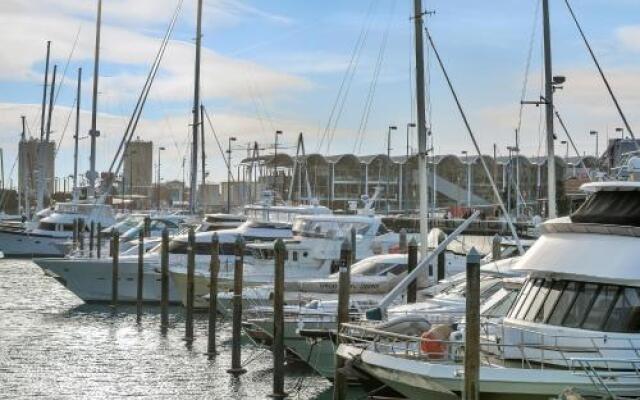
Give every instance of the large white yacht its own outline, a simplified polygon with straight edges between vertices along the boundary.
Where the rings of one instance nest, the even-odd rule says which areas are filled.
[[[582,394],[611,398],[627,397],[636,398],[640,393],[640,275],[635,265],[640,255],[640,182],[600,182],[583,185],[582,189],[591,194],[583,206],[571,216],[548,221],[540,226],[541,237],[513,268],[528,273],[527,281],[502,324],[493,328],[491,338],[483,335],[479,386],[482,398],[512,398],[545,399],[556,396],[569,386]],[[380,332],[374,341],[369,340],[372,332],[362,328],[359,341],[344,338],[337,355],[351,360],[352,365],[410,399],[457,399],[461,391],[464,380],[461,350],[465,344],[454,337],[434,342],[424,338]],[[440,350],[437,354],[427,351],[435,345]]]
[[[37,258],[33,261],[43,269],[50,272],[70,290],[85,301],[108,301],[111,295],[111,279],[112,257],[81,257],[71,256],[62,259],[50,258]],[[220,242],[221,278],[233,276],[234,244],[238,237],[243,237],[245,241],[256,240],[271,241],[281,238],[291,237],[291,228],[287,220],[293,220],[297,214],[330,213],[329,208],[315,205],[312,206],[272,206],[268,214],[269,220],[250,219],[237,229],[221,230],[216,232]],[[180,299],[179,285],[184,285],[183,273],[186,272],[187,256],[187,234],[172,237],[169,246],[169,261],[172,277],[170,299],[175,302]],[[195,234],[196,244],[195,248],[196,276],[204,279],[196,279],[196,294],[203,295],[207,293],[208,271],[210,263],[212,232],[199,232]],[[144,301],[160,301],[160,245],[144,254]],[[120,282],[119,295],[122,301],[132,301],[136,299],[137,263],[137,255],[123,255],[119,260],[119,272]],[[260,206],[262,216],[266,206]],[[281,218],[284,222],[280,222],[274,218]]]
[[[88,202],[57,203],[54,208],[38,221],[35,227],[28,229],[16,228],[12,229],[7,227],[0,229],[0,249],[7,257],[60,257],[65,255],[65,243],[72,238],[75,221],[82,219],[86,231],[91,222],[100,223],[104,226],[109,226],[115,223],[114,215],[110,206],[102,204],[95,204],[91,201]]]

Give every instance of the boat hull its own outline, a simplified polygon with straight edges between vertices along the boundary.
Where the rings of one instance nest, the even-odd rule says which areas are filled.
[[[35,234],[31,234],[22,230],[2,230],[0,233],[0,250],[4,253],[6,257],[63,257],[65,254],[65,243],[70,239],[67,237],[57,237]]]
[[[370,375],[410,399],[426,399],[449,400],[458,399],[464,383],[464,366],[460,364],[438,363],[415,360],[375,352],[348,345],[341,344],[337,351],[337,355],[348,360],[358,369]],[[570,387],[581,393],[593,393],[599,391],[586,374],[575,371],[552,369],[535,369],[490,367],[482,366],[480,370],[479,388],[482,399],[503,400],[514,398],[532,400],[555,398],[564,390]],[[634,378],[627,381],[621,378],[617,383],[608,385],[620,391],[640,393],[640,383]]]
[[[74,259],[38,258],[33,261],[61,283],[82,300],[88,302],[100,302],[111,301],[112,291],[112,262],[110,258],[102,259]],[[137,302],[137,277],[138,263],[133,260],[120,260],[118,270],[118,302]],[[161,276],[154,266],[145,265],[143,280],[143,302],[159,302],[161,298]],[[179,294],[170,279],[169,286],[169,303],[179,303],[180,299]]]

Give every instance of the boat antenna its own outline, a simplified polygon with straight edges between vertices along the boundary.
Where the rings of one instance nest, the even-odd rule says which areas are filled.
[[[90,150],[90,169],[87,176],[89,185],[87,195],[89,197],[95,197],[95,185],[97,177],[96,166],[96,138],[99,137],[100,133],[97,129],[97,108],[98,94],[99,72],[100,40],[101,25],[102,5],[102,0],[98,0],[96,27],[95,46],[93,81],[92,104],[91,127],[89,133],[91,145]]]
[[[516,229],[506,208],[483,156],[481,152],[475,136],[471,128],[465,113],[462,107],[456,92],[454,88],[437,49],[427,27],[425,30],[428,40],[443,74],[447,84],[456,104],[467,131],[472,141],[484,171],[491,185],[494,194],[497,200],[515,241],[520,254],[520,255],[524,255],[524,250],[518,236]]]

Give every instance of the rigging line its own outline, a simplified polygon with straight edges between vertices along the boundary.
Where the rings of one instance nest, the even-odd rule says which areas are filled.
[[[184,0],[180,0],[172,17],[171,21],[163,39],[151,69],[148,75],[139,97],[133,113],[128,123],[127,128],[112,162],[109,171],[117,175],[122,165],[124,158],[124,146],[130,142],[137,126],[153,82],[159,69],[160,63],[168,46],[169,40],[174,28]],[[115,172],[112,170],[117,160],[118,162]],[[120,154],[122,151],[122,157]]]
[[[371,25],[372,23],[372,18],[370,18],[362,41],[354,64],[346,86],[338,112],[338,113],[333,122],[333,126],[330,133],[329,137],[329,141],[327,145],[327,154],[328,152],[336,132],[337,126],[344,110],[345,105],[351,88],[356,74],[356,71],[360,63],[362,56],[364,47],[368,39]]]
[[[395,8],[396,2],[395,0],[391,4],[391,6],[386,28],[384,33],[375,68],[373,78],[370,84],[367,100],[369,102],[365,104],[364,114],[361,120],[358,133],[359,135],[358,152],[360,152],[363,143],[369,118],[372,108],[378,81],[386,50],[391,23]]]
[[[54,98],[54,108],[57,103],[57,100],[63,85],[71,58],[72,58],[76,48],[79,40],[79,36],[81,32],[82,25],[80,25],[76,34],[75,39],[63,70],[62,76]]]
[[[55,152],[56,156],[61,146],[62,142],[64,138],[70,122],[71,117],[75,111],[75,107],[77,100],[78,99],[74,99],[74,101],[69,111],[64,127],[56,148]]]
[[[350,60],[343,76],[328,119],[321,138],[318,142],[317,149],[316,151],[320,151],[324,143],[326,137],[331,129],[331,125],[338,107],[338,103],[342,100],[345,86],[349,80],[349,76],[352,75],[352,70],[355,70],[354,64],[359,58],[356,54],[360,54],[370,27],[370,20],[374,7],[378,2],[374,0],[370,2],[368,10],[362,22],[362,28],[352,50]]]
[[[531,35],[529,41],[529,45],[527,57],[525,65],[525,70],[522,89],[521,88],[520,105],[518,114],[517,131],[521,132],[524,104],[527,94],[527,90],[530,70],[534,46],[535,39],[537,32],[539,14],[540,10],[540,6],[541,2],[537,0],[532,26]]]
[[[581,156],[574,142],[572,137],[569,132],[563,120],[560,115],[558,110],[556,106],[554,104],[554,113],[561,126],[569,141],[578,158],[580,164],[586,169],[587,169],[583,156]],[[588,174],[589,181],[592,181],[591,176]]]
[[[636,148],[640,147],[637,142],[635,142],[635,137],[632,129],[610,85],[595,55],[589,42],[586,37],[568,0],[564,1],[578,30],[585,44],[596,67],[617,110],[627,129],[627,130],[636,144]]]
[[[209,115],[207,108],[203,106],[205,118],[206,118],[213,136],[215,140],[223,160],[227,169],[231,170],[230,177],[231,175],[232,182],[236,182],[233,176],[233,170],[230,168],[229,161],[225,155],[225,152],[218,137]]]
[[[467,131],[472,141],[480,160],[486,175],[491,185],[492,189],[501,209],[512,234],[513,238],[516,242],[520,255],[524,254],[524,250],[514,226],[510,215],[509,215],[502,199],[493,179],[493,177],[480,150],[478,143],[473,132],[454,88],[435,45],[432,37],[431,37],[429,29],[425,27],[426,36],[432,48],[437,61],[443,74]]]

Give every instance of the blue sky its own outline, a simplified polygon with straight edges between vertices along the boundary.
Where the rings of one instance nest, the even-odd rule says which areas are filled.
[[[413,25],[409,19],[412,0],[302,1],[298,0],[258,1],[205,0],[203,76],[203,102],[212,116],[215,129],[224,142],[229,135],[237,136],[242,147],[254,139],[268,146],[276,129],[284,130],[284,144],[293,146],[298,132],[304,132],[308,151],[334,154],[347,152],[386,153],[386,132],[389,125],[399,126],[392,139],[392,154],[404,154],[406,124],[412,120]],[[437,12],[427,22],[484,151],[490,153],[494,142],[502,154],[513,141],[532,30],[535,21],[534,44],[527,89],[529,99],[538,98],[540,87],[541,24],[535,19],[538,0],[495,0],[490,2],[427,0],[424,7]],[[4,0],[0,6],[0,127],[8,170],[15,159],[20,114],[27,115],[32,134],[37,136],[45,41],[51,38],[54,61],[62,70],[79,31],[79,37],[54,114],[54,139],[60,140],[75,97],[75,70],[80,66],[84,68],[82,133],[89,129],[90,92],[95,10],[95,0]],[[177,0],[104,0],[104,22],[98,125],[103,134],[99,141],[98,165],[106,169]],[[163,176],[168,179],[181,177],[180,164],[185,153],[192,95],[195,0],[186,0],[171,44],[148,102],[138,135],[168,148],[163,158]],[[620,122],[562,0],[551,0],[554,73],[568,77],[564,89],[556,94],[557,103],[581,151],[593,154],[595,143],[588,133],[592,128],[601,132],[601,151],[608,129],[611,133]],[[640,105],[640,20],[640,4],[633,0],[573,0],[573,6],[633,125],[640,120],[635,113]],[[436,153],[456,153],[472,149],[440,72],[431,59],[429,71],[431,115]],[[349,92],[329,146],[318,147],[363,24],[369,26]],[[521,148],[527,155],[538,155],[544,144],[539,126],[540,110],[530,105],[523,112]],[[364,133],[358,133],[386,29],[389,35]],[[71,173],[72,123],[62,139],[57,161],[57,176]],[[214,181],[225,179],[224,165],[207,127],[208,168]],[[81,155],[81,171],[88,167],[88,154]],[[80,145],[88,153],[88,140]],[[560,155],[565,147],[557,144]]]

